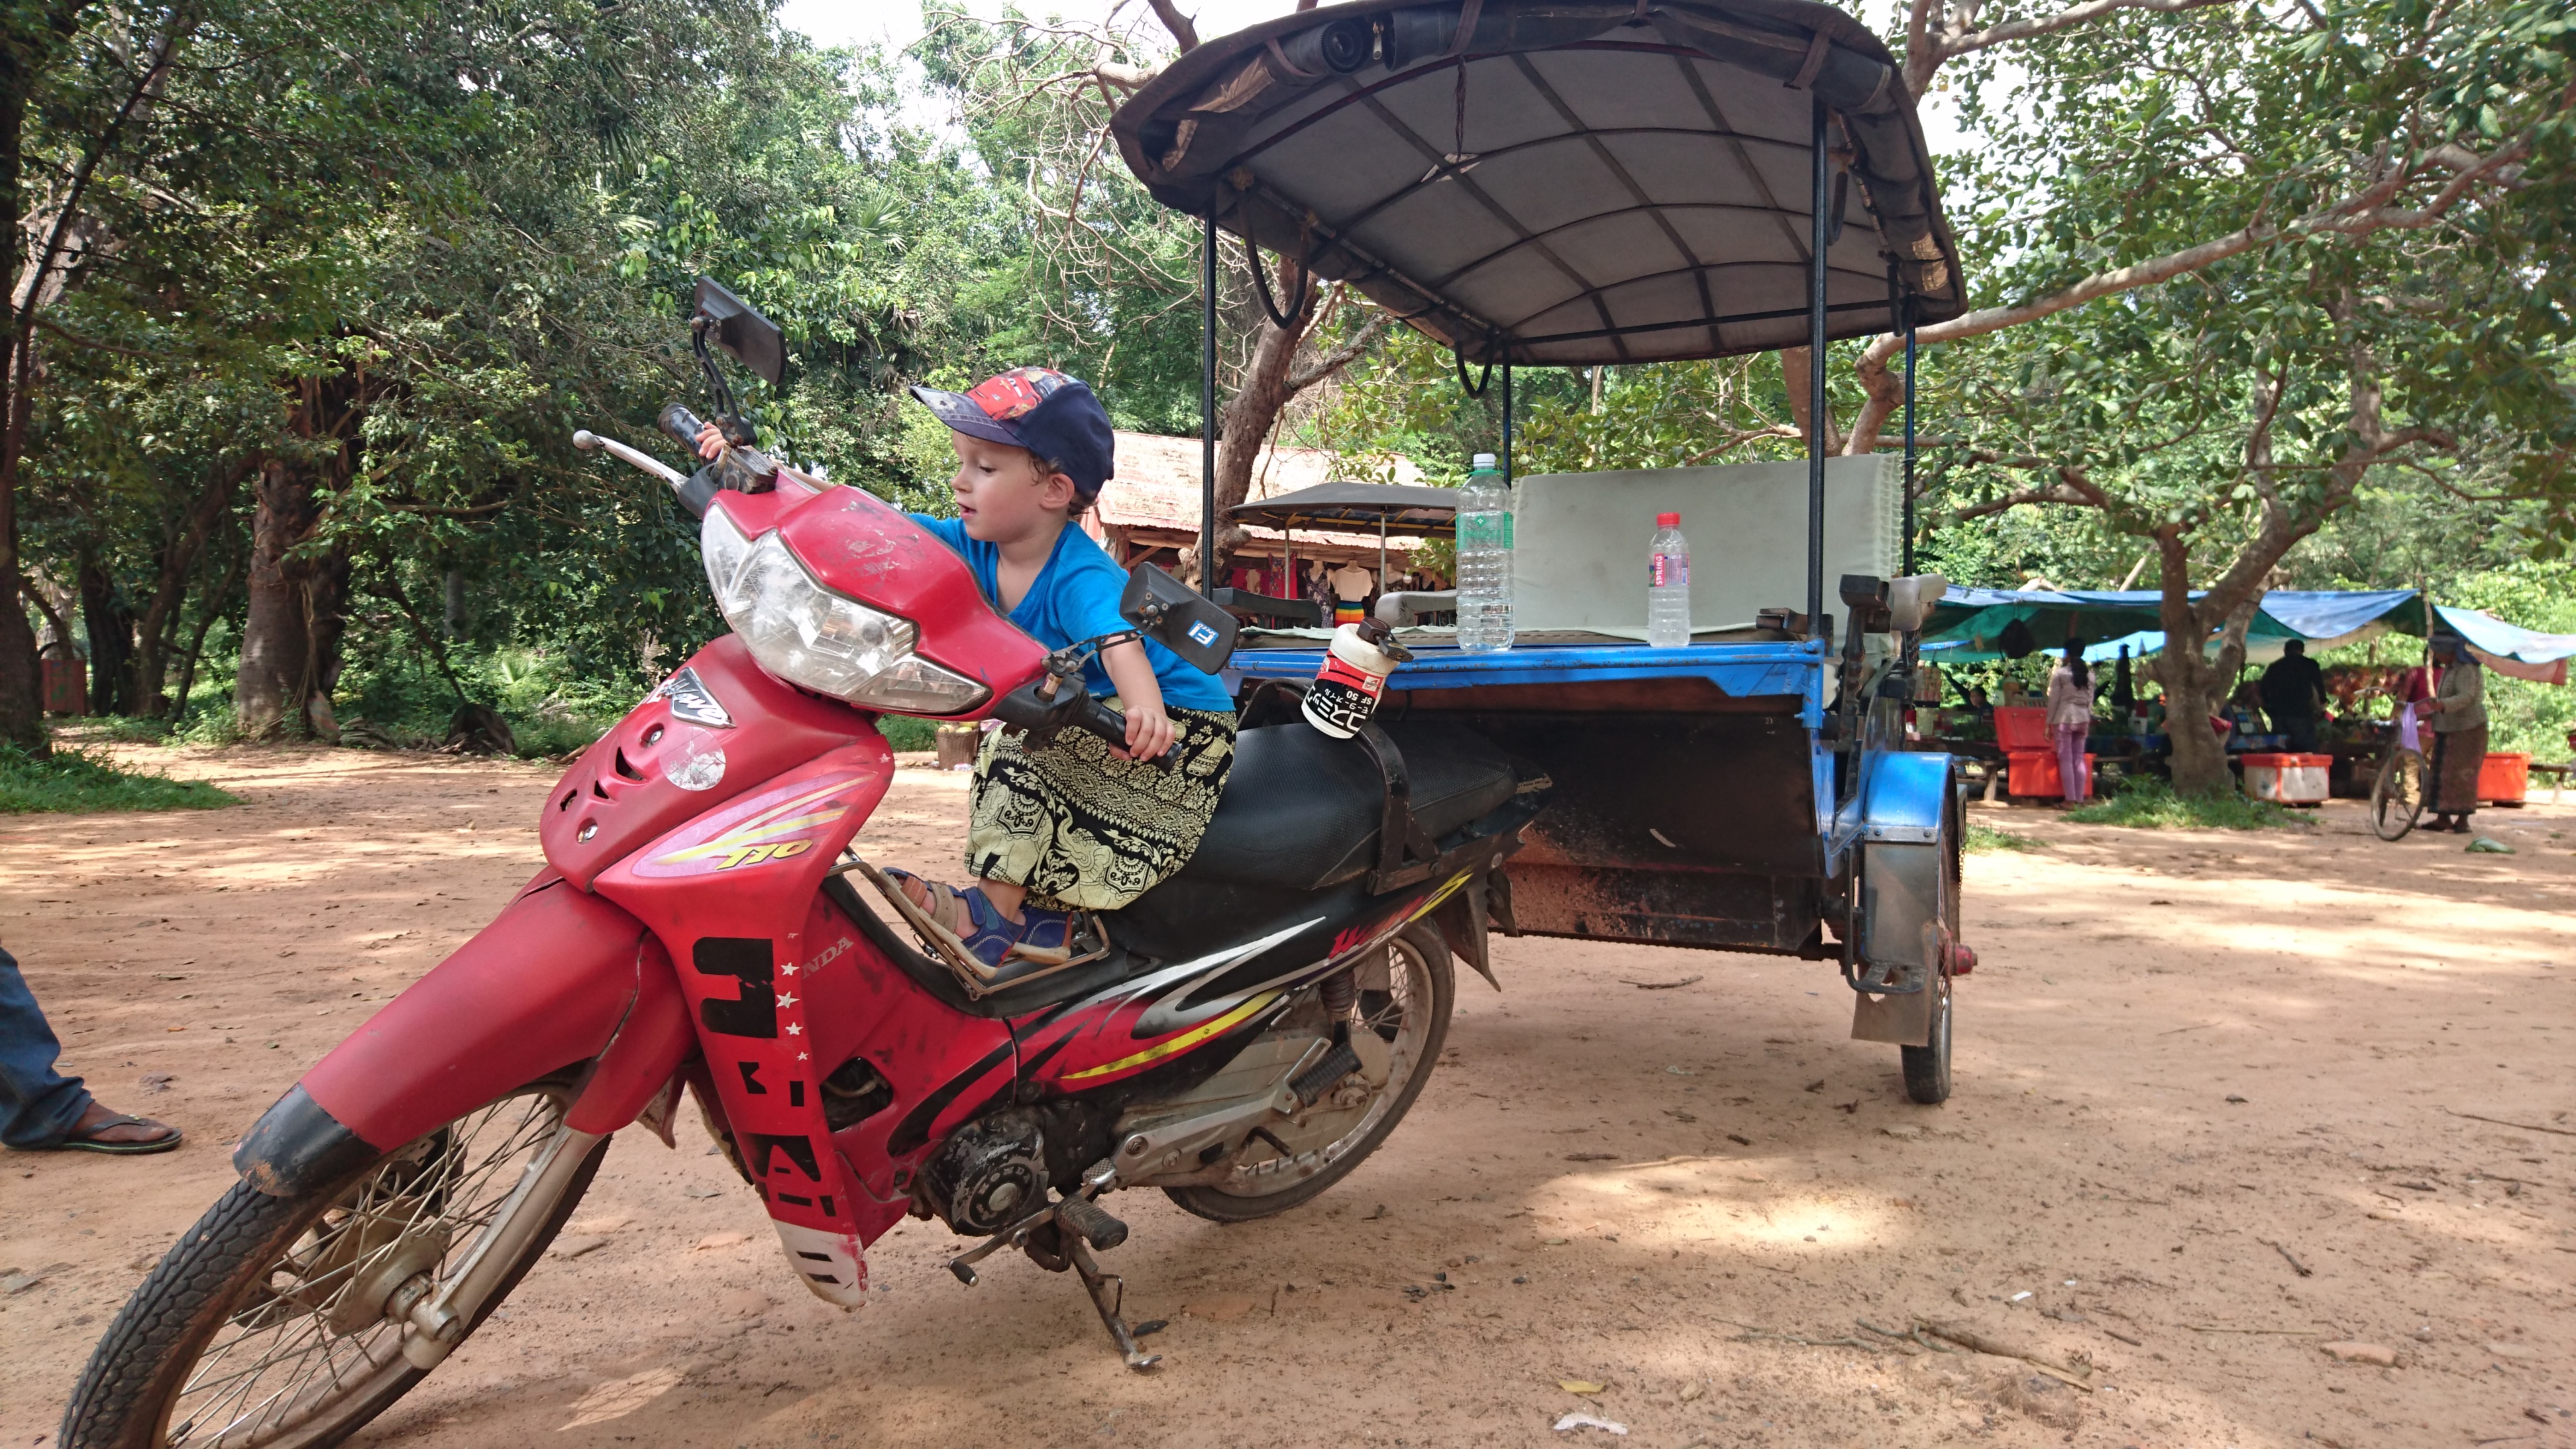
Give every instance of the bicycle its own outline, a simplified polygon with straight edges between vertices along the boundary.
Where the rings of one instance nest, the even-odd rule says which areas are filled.
[[[2404,727],[2404,715],[2412,706],[2400,702],[2397,717],[2392,719],[2387,749],[2381,760],[2370,798],[2372,827],[2378,838],[2391,843],[2401,839],[2415,827],[2427,803],[2429,768],[2422,750],[2405,742],[2412,732]]]

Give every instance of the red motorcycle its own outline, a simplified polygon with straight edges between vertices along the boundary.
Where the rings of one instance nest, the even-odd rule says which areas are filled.
[[[770,1218],[789,1269],[823,1300],[854,1308],[867,1296],[866,1246],[909,1214],[981,1240],[949,1265],[969,1285],[979,1261],[1007,1246],[1080,1279],[1130,1367],[1152,1367],[1096,1259],[1129,1231],[1100,1204],[1116,1188],[1159,1187],[1187,1211],[1225,1223],[1273,1215],[1322,1194],[1384,1141],[1424,1086],[1452,1010],[1452,948],[1483,973],[1488,909],[1509,924],[1496,866],[1517,848],[1546,783],[1470,734],[1434,726],[1369,727],[1347,742],[1317,733],[1276,690],[1248,700],[1222,805],[1189,866],[1124,909],[1080,917],[1072,960],[988,968],[921,914],[853,846],[894,769],[877,714],[998,720],[1044,745],[1069,728],[1124,741],[1123,720],[1084,691],[1082,665],[1114,636],[1050,654],[987,605],[959,557],[863,488],[827,486],[752,449],[709,341],[778,384],[784,350],[775,328],[718,286],[700,283],[696,349],[738,446],[691,478],[589,433],[576,437],[664,478],[699,515],[709,583],[731,629],[670,676],[563,776],[542,812],[544,865],[493,922],[311,1068],[238,1145],[237,1181],[138,1287],[93,1352],[59,1433],[64,1447],[334,1445],[390,1406],[464,1341],[537,1261],[583,1195],[615,1132],[634,1124],[669,1143],[682,1089]],[[1212,673],[1232,651],[1234,620],[1149,566],[1130,577],[1126,620]],[[685,440],[697,423],[675,404],[663,424]]]

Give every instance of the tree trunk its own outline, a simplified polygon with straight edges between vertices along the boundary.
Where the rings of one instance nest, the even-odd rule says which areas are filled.
[[[217,465],[211,470],[178,535],[160,552],[155,591],[140,620],[129,701],[132,711],[159,719],[174,713],[164,693],[170,652],[175,643],[180,611],[191,579],[212,532],[228,513],[241,479],[257,464],[247,458]]]
[[[1804,347],[1789,347],[1781,350],[1779,354],[1791,417],[1802,439],[1809,434],[1811,405],[1811,349]],[[1843,452],[1846,440],[1837,425],[1828,394],[1825,415],[1825,452],[1829,457]]]
[[[0,294],[12,301],[12,324],[0,337],[0,742],[46,753],[41,665],[17,592],[21,570],[16,495],[28,425],[34,319],[49,269],[56,265],[59,236],[39,253],[35,275],[29,275],[26,248],[13,239],[28,233],[23,187],[25,126],[30,101],[42,74],[57,61],[91,5],[88,0],[49,0],[0,10],[0,216],[10,224],[13,241],[0,247]],[[177,43],[196,22],[191,15],[174,11],[136,90],[108,125],[90,138],[90,149],[56,200],[68,212],[77,208],[98,162],[114,144],[145,97],[159,93]]]
[[[1291,327],[1282,328],[1263,317],[1260,336],[1235,394],[1224,409],[1216,472],[1216,512],[1219,520],[1215,556],[1218,577],[1204,587],[1220,585],[1230,570],[1230,556],[1250,536],[1243,526],[1228,521],[1229,509],[1246,501],[1255,465],[1281,412],[1297,390],[1291,383],[1291,366],[1314,311],[1318,285],[1309,280],[1298,311],[1290,315]],[[1284,262],[1279,265],[1274,295],[1286,299],[1290,288],[1300,285],[1295,270]]]
[[[91,551],[85,550],[79,573],[83,626],[88,640],[92,677],[88,711],[93,717],[135,713],[127,693],[129,663],[134,653],[134,617],[114,578]]]
[[[363,397],[355,380],[345,376],[299,381],[300,399],[290,415],[290,428],[301,438],[336,441],[338,448],[317,458],[310,452],[266,459],[257,482],[247,609],[235,695],[239,724],[246,738],[259,740],[336,735],[327,697],[339,674],[349,562],[344,546],[312,547],[325,506],[354,473]]]
[[[2229,793],[2234,789],[2223,740],[2208,722],[2221,708],[2243,664],[2247,629],[2263,594],[2254,589],[2224,619],[2218,658],[2208,659],[2204,641],[2208,630],[2190,597],[2188,548],[2179,532],[2169,531],[2156,539],[2163,566],[2159,611],[2167,642],[2153,669],[2164,689],[2173,786],[2181,794],[2212,795]]]
[[[171,717],[175,720],[185,717],[205,639],[214,621],[220,617],[244,571],[251,551],[246,543],[233,552],[233,559],[220,582],[201,602],[200,615],[194,626],[188,646],[182,658]]]

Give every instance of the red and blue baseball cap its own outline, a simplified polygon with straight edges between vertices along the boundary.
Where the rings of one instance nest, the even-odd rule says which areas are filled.
[[[1096,497],[1104,483],[1114,476],[1114,441],[1110,421],[1092,389],[1080,380],[1053,369],[1025,366],[990,377],[964,394],[915,385],[909,390],[952,430],[990,442],[1019,447],[1058,463],[1085,499]]]

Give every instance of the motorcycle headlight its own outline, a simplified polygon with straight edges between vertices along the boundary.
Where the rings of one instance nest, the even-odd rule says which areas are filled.
[[[721,508],[710,508],[702,524],[702,550],[712,590],[725,618],[765,670],[784,681],[864,707],[920,714],[953,714],[975,707],[990,693],[986,688],[915,654],[918,630],[912,622],[862,604],[821,585],[775,530],[747,540]]]

